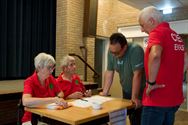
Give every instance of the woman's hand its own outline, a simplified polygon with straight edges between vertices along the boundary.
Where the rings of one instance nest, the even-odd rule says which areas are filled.
[[[89,89],[90,90],[85,90],[87,91],[83,94],[87,97],[90,97],[92,94],[91,90]]]
[[[56,104],[64,107],[65,108],[69,107],[68,106],[68,104],[63,98],[55,97],[55,102]]]

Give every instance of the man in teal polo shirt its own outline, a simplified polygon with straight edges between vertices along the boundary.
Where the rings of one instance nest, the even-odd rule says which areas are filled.
[[[122,88],[123,98],[132,100],[132,102],[136,105],[135,109],[128,110],[128,113],[131,125],[140,125],[141,117],[141,105],[142,107],[141,101],[143,89],[145,85],[144,64],[144,53],[143,49],[139,45],[132,43],[127,43],[127,41],[124,35],[120,33],[115,33],[110,36],[110,42],[108,56],[108,62],[107,71],[105,72],[104,79],[104,83],[103,90],[100,94],[100,95],[107,96],[109,92],[110,88],[112,84],[114,75],[114,71],[118,72],[120,77],[120,81]]]

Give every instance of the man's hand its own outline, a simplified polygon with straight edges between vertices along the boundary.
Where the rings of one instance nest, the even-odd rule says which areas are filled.
[[[103,91],[98,94],[101,96],[107,96],[107,93],[106,95]]]
[[[133,99],[130,100],[135,104],[135,109],[140,108],[142,105],[141,100],[140,100],[137,98]]]
[[[164,84],[160,84],[150,85],[148,83],[148,86],[146,90],[146,95],[149,96],[150,96],[151,91],[152,91],[159,88],[164,88],[166,86]]]

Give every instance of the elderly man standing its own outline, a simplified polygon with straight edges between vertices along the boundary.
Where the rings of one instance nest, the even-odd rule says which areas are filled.
[[[140,12],[138,20],[141,27],[141,31],[149,34],[148,44],[145,53],[144,66],[145,64],[146,80],[147,80],[142,102],[143,102],[142,120],[141,125],[173,125],[175,117],[175,113],[178,109],[183,100],[182,84],[183,78],[184,56],[184,43],[180,37],[176,32],[172,30],[167,22],[162,22],[162,14],[156,8],[151,6],[145,8]]]

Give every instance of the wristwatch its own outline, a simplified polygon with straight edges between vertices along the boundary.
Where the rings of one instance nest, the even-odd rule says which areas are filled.
[[[152,82],[151,83],[148,79],[146,82],[150,85],[155,85],[156,83],[156,81]]]

